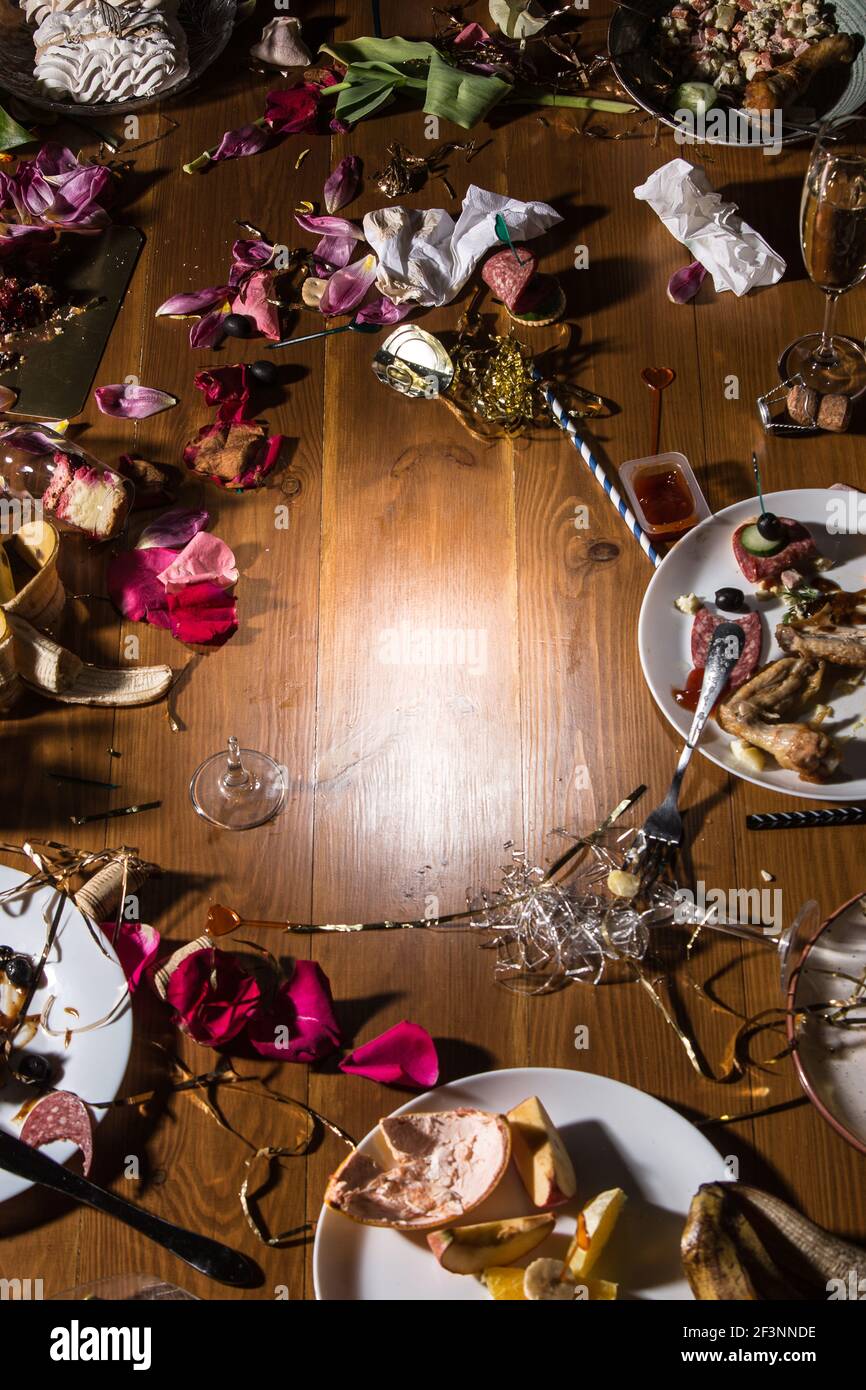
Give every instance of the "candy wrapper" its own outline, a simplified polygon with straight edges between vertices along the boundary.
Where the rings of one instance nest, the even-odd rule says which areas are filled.
[[[674,237],[688,248],[692,255],[711,275],[717,292],[729,290],[740,296],[757,287],[775,284],[785,273],[786,263],[740,216],[735,204],[724,201],[712,188],[703,169],[680,159],[675,159],[655,171],[645,183],[634,190],[635,198],[648,203]]]
[[[495,226],[497,214],[501,214],[514,242],[535,238],[563,219],[553,208],[542,202],[523,202],[472,186],[468,188],[457,223],[445,209],[415,209],[388,207],[367,214],[363,221],[364,235],[380,260],[376,283],[380,291],[398,305],[408,300],[426,306],[439,306],[451,302],[460,291],[487,250],[500,243]]]

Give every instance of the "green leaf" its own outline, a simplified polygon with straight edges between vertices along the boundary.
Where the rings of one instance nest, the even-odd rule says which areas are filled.
[[[430,43],[405,40],[399,37],[386,38],[362,37],[351,41],[323,45],[319,51],[327,54],[347,66],[363,62],[370,62],[399,66],[429,62],[437,51]]]
[[[468,130],[485,118],[493,107],[512,91],[511,84],[497,77],[466,72],[453,67],[434,52],[430,64],[424,108],[425,113],[450,120]]]
[[[351,124],[360,120],[392,101],[396,84],[395,79],[381,78],[367,78],[362,81],[354,81],[339,94],[335,108],[335,116]]]
[[[34,142],[36,137],[21,126],[0,107],[0,152],[5,152],[17,147]]]
[[[636,113],[640,109],[635,105],[616,100],[587,96],[580,96],[562,93],[539,87],[524,86],[513,89],[513,95],[508,99],[514,103],[555,107],[556,106],[596,110],[614,114]]]

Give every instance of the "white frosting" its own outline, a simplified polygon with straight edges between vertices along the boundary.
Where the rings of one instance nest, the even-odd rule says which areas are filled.
[[[56,100],[71,99],[83,105],[156,95],[180,81],[188,71],[185,35],[175,21],[159,11],[124,13],[125,31],[120,37],[106,30],[103,11],[97,0],[83,0],[70,11],[50,13],[33,35],[36,48],[35,74],[43,93]]]
[[[35,27],[40,26],[51,13],[68,13],[89,0],[19,0],[20,8],[24,11],[27,22]],[[149,12],[157,9],[173,16],[177,8],[177,0],[110,0],[114,7],[126,15],[137,11]]]

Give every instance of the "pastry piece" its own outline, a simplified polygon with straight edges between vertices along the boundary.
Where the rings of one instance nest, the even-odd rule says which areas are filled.
[[[50,98],[90,104],[154,96],[174,86],[188,74],[186,38],[177,22],[160,11],[127,13],[99,0],[86,0],[69,12],[49,14],[33,35],[36,48],[35,75],[42,93]]]
[[[14,274],[0,274],[0,368],[13,363],[19,351],[38,335],[38,330],[46,324],[55,306],[54,292],[49,286],[40,283],[21,273]]]
[[[284,70],[299,67],[307,67],[312,61],[312,57],[302,38],[300,21],[295,17],[284,15],[273,19],[265,26],[261,38],[250,50],[251,57],[269,67]]]
[[[54,456],[55,468],[50,482],[41,499],[45,510],[70,525],[98,539],[105,539],[117,534],[122,528],[128,509],[129,497],[121,479],[109,471],[102,472],[87,464],[77,464],[65,453],[58,451]]]

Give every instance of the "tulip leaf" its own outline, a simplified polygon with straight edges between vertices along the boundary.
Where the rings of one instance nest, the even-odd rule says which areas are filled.
[[[425,113],[452,121],[468,130],[485,118],[493,107],[513,90],[511,84],[501,78],[468,72],[451,66],[436,53],[431,57],[424,107]]]

